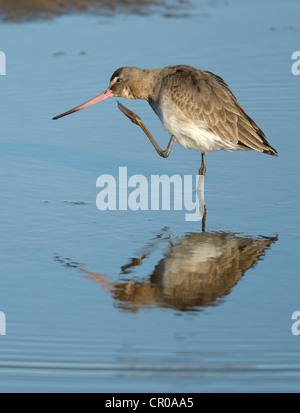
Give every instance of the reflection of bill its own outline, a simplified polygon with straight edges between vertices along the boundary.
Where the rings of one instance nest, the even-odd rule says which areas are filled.
[[[0,335],[6,335],[6,317],[4,312],[0,311]]]
[[[78,267],[85,277],[99,284],[112,295],[118,308],[135,312],[142,308],[164,307],[184,311],[199,310],[205,306],[216,305],[221,302],[220,298],[229,294],[232,288],[236,284],[246,271],[255,265],[264,255],[266,249],[277,240],[277,237],[240,237],[233,233],[223,232],[204,232],[200,233],[192,233],[177,241],[173,241],[164,257],[157,264],[150,275],[141,279],[129,279],[128,274],[138,267],[142,266],[144,260],[150,257],[153,247],[153,242],[140,257],[134,258],[121,268],[122,279],[126,274],[126,278],[114,283],[112,278],[106,275],[87,271],[78,264]],[[58,259],[62,263],[68,266],[65,260]]]

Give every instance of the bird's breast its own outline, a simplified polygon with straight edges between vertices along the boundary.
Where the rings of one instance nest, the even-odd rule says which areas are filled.
[[[229,141],[224,141],[222,138],[210,131],[206,124],[203,120],[190,117],[172,102],[170,98],[165,97],[154,101],[149,101],[149,103],[152,108],[161,121],[164,128],[170,135],[174,136],[176,141],[186,148],[193,149],[202,152],[208,152],[217,151],[223,149],[228,151],[240,149],[237,145]]]

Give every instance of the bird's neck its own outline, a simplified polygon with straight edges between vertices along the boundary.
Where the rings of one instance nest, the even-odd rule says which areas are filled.
[[[158,94],[158,87],[160,83],[158,81],[158,77],[160,69],[139,69],[138,78],[130,88],[133,94],[136,99],[154,100]]]

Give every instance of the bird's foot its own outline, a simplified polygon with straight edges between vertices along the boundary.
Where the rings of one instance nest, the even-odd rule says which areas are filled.
[[[121,111],[122,112],[134,123],[138,125],[140,125],[142,121],[141,122],[141,118],[132,111],[127,108],[122,104],[118,101],[118,107]]]

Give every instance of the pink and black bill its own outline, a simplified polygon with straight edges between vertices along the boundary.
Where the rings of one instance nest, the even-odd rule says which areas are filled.
[[[90,106],[106,99],[114,96],[112,91],[109,88],[103,92],[92,99],[72,109],[57,116],[53,117],[53,120],[56,120],[60,118],[68,115],[88,107]]]

